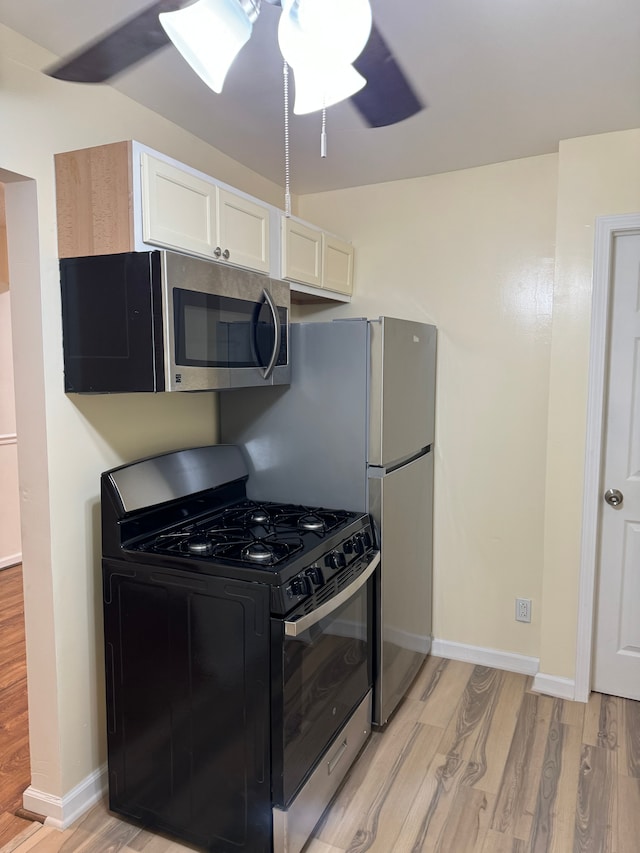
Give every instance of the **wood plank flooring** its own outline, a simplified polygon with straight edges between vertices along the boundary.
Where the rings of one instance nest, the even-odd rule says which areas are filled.
[[[406,699],[385,731],[374,732],[304,853],[588,853],[640,853],[640,703],[594,693],[586,706],[532,693],[528,677],[444,659],[429,658]],[[116,818],[101,802],[65,832],[41,826],[3,848],[3,853],[117,853],[178,853],[195,849]]]
[[[15,816],[16,810],[22,807],[22,794],[30,782],[25,634],[24,629],[24,609],[21,566],[15,566],[0,571],[0,846],[17,834],[31,827],[31,823]]]

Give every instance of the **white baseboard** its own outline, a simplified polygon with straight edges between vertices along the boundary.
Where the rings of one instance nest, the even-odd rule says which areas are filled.
[[[434,656],[452,659],[528,675],[534,675],[538,672],[539,662],[538,658],[488,648],[473,646],[434,638],[431,651]]]
[[[11,555],[4,557],[0,558],[0,570],[14,566],[20,564],[22,561],[22,553]]]
[[[571,700],[575,700],[575,681],[567,678],[540,673],[536,673],[533,684],[533,690],[545,694],[559,698]]]
[[[426,654],[430,652],[432,645],[432,639],[430,635],[426,635],[411,633],[389,626],[385,626],[384,631],[384,640],[392,644],[411,651]]]
[[[58,797],[38,790],[29,785],[23,795],[23,805],[25,809],[46,816],[45,824],[61,830],[65,829],[102,798],[107,788],[107,769],[106,764],[92,773],[63,797]]]

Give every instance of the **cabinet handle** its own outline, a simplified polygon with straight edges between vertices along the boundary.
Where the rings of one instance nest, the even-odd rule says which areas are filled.
[[[216,247],[213,253],[214,257],[219,258],[221,257],[222,251],[220,247]]]
[[[222,253],[222,257],[226,260],[228,260],[230,256],[230,253],[228,249],[225,249]]]

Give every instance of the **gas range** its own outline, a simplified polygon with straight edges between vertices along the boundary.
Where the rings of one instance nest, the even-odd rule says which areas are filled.
[[[375,538],[369,515],[336,508],[300,506],[287,503],[253,501],[246,497],[247,468],[238,448],[231,446],[202,448],[150,458],[105,473],[102,478],[102,531],[103,557],[149,563],[197,573],[269,585],[272,614],[283,615],[307,601],[309,609],[332,594],[359,570],[363,556],[375,550]]]
[[[370,733],[373,672],[373,600],[380,558],[369,516],[350,510],[253,501],[247,497],[248,468],[239,447],[222,445],[178,451],[125,465],[101,475],[102,559],[110,808],[119,814],[219,853],[299,853]]]

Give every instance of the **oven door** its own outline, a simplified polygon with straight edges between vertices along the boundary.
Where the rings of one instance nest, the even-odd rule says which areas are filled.
[[[272,788],[274,805],[287,807],[312,771],[339,730],[343,727],[372,685],[373,613],[374,574],[380,559],[378,552],[365,556],[351,567],[353,580],[330,599],[310,612],[305,612],[303,605],[282,619],[272,618]]]

